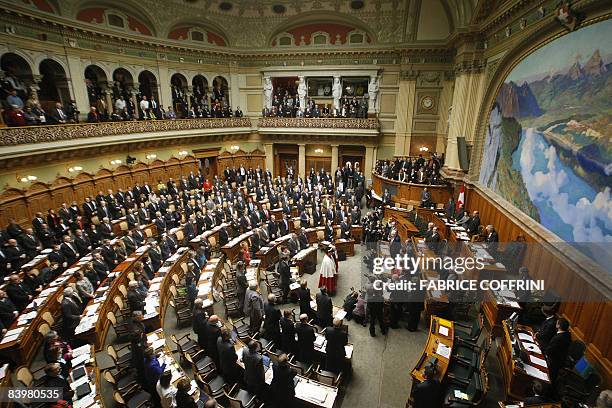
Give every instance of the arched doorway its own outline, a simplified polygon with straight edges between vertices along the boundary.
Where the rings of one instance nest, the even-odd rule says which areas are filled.
[[[177,73],[171,76],[171,80],[172,98],[174,110],[176,111],[177,116],[182,117],[186,117],[188,109],[187,102],[186,93],[188,82],[184,75]]]
[[[214,78],[213,82],[212,99],[213,103],[219,103],[223,106],[229,106],[230,104],[228,90],[228,82],[223,76],[218,76]]]
[[[145,95],[149,99],[153,98],[158,102],[158,87],[157,80],[154,74],[149,71],[144,71],[140,72],[138,79],[139,84],[140,84],[139,88],[140,96]]]
[[[42,76],[39,86],[40,89],[38,93],[39,100],[42,108],[46,110],[52,109],[57,101],[58,102],[65,106],[71,101],[67,78],[64,68],[56,61],[49,59],[45,59],[40,63],[39,70]]]
[[[104,98],[103,89],[106,88],[108,79],[105,72],[99,67],[95,65],[89,65],[85,70],[84,74],[88,97],[90,107],[91,106],[96,106],[99,99]]]
[[[122,94],[127,101],[130,97],[130,91],[133,87],[133,78],[130,72],[123,68],[117,68],[113,73],[113,99],[119,98]]]
[[[209,99],[208,90],[208,80],[202,75],[197,75],[192,79],[193,95],[193,104],[201,108],[204,104],[209,105],[208,97]]]
[[[23,101],[25,103],[30,93],[29,85],[31,84],[33,79],[31,67],[23,57],[13,53],[5,53],[0,58],[0,66],[5,75],[5,78],[2,82],[2,100],[5,101],[7,96],[12,90],[16,90],[18,95]]]

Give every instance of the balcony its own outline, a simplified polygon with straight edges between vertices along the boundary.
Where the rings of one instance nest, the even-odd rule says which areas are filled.
[[[236,128],[251,128],[251,120],[243,116],[242,118],[228,118],[163,120],[141,121],[110,122],[79,124],[17,127],[0,128],[0,146],[14,146],[26,144],[55,142],[60,141],[99,137],[157,132],[198,130],[207,129]]]
[[[273,117],[264,117],[259,119],[259,134],[280,134],[285,135],[289,134],[302,135],[330,135],[365,136],[375,136],[379,135],[380,124],[377,118],[295,118]]]

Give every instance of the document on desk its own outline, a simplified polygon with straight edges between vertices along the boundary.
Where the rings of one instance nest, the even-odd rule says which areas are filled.
[[[449,328],[445,326],[441,325],[439,325],[439,334],[444,335],[442,336],[448,337],[449,333]]]
[[[527,375],[546,381],[549,381],[549,377],[548,377],[547,373],[546,373],[535,367],[528,364],[524,364],[524,368]]]
[[[518,333],[518,336],[520,340],[523,340],[528,342],[535,343],[535,341],[533,337],[530,334],[526,333]]]
[[[534,353],[542,354],[541,350],[537,345],[533,343],[529,343],[522,341],[521,343],[525,349],[531,352],[536,352]]]
[[[346,316],[347,312],[345,310],[341,309],[335,314],[334,318],[341,320]]]
[[[547,367],[547,364],[546,360],[542,359],[532,355],[529,355],[530,361],[535,364],[543,367]]]
[[[449,359],[451,354],[452,348],[445,345],[446,344],[440,343],[439,343],[437,348],[436,353],[437,354],[447,359]]]
[[[295,390],[296,397],[300,398],[317,403],[322,405],[327,398],[327,394],[326,390],[320,387],[315,384],[305,381],[300,381],[296,387]]]

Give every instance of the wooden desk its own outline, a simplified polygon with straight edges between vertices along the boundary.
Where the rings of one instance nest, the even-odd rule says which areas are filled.
[[[218,243],[219,239],[219,232],[223,227],[228,228],[230,224],[224,223],[211,229],[206,231],[190,240],[189,245],[192,249],[197,250],[200,246],[202,241],[207,240],[212,244]]]
[[[437,358],[436,371],[436,377],[441,383],[444,379],[450,362],[450,357],[452,353],[454,338],[454,325],[452,321],[446,320],[436,316],[431,316],[430,325],[429,336],[421,357],[414,368],[411,372],[412,380],[411,396],[414,389],[415,385],[425,380],[424,375],[424,371],[431,358]],[[441,344],[448,348],[448,358],[437,353],[439,345]],[[446,328],[447,334],[440,333],[442,327]]]
[[[425,310],[427,315],[442,315],[446,313],[450,303],[449,297],[446,291],[441,291],[427,290],[425,298]],[[418,238],[413,236],[411,239],[414,254],[420,255],[420,257],[431,258],[436,258],[437,256],[434,251],[427,247],[423,238]],[[437,271],[428,269],[421,268],[420,273],[422,280],[439,280],[439,275]]]
[[[128,276],[133,269],[136,263],[140,261],[150,248],[147,244],[139,248],[124,261],[118,265],[113,271],[100,285],[94,295],[94,299],[90,300],[82,314],[80,326],[77,327],[76,336],[87,343],[93,344],[97,353],[103,349],[107,333],[110,326],[110,322],[106,316],[110,311],[114,312],[117,307],[114,301],[115,296],[119,296],[123,297],[119,288],[123,286],[127,288],[129,281]]]
[[[475,268],[470,269],[466,268],[465,272],[459,277],[462,279],[475,279],[479,280],[486,279],[506,279],[509,272],[504,265],[495,260],[490,254],[484,243],[470,242],[464,242],[459,251],[461,256],[468,258],[482,258],[484,261],[484,268],[480,270]]]
[[[503,329],[502,325],[503,321],[507,319],[515,312],[520,312],[521,308],[517,301],[516,296],[511,292],[507,291],[499,292],[494,292],[489,290],[484,293],[484,298],[481,304],[485,319],[494,336],[499,337],[503,335]],[[510,292],[506,296],[505,295],[506,292]],[[515,296],[510,296],[511,294]]]
[[[350,256],[354,256],[354,247],[355,241],[352,239],[336,239],[334,243],[335,246],[337,250],[341,250],[345,253],[347,257]]]
[[[405,209],[385,206],[384,211],[384,219],[391,219],[395,220],[399,235],[402,241],[405,241],[411,237],[419,233],[419,229],[408,219],[409,211]]]
[[[298,271],[300,277],[304,275],[307,263],[316,267],[312,270],[316,270],[318,250],[317,246],[313,245],[300,251],[293,256],[292,260],[292,264],[298,267]]]
[[[322,227],[313,227],[305,229],[304,231],[307,237],[309,244],[318,243],[318,242],[323,240],[324,239],[324,235],[325,227],[320,226]]]
[[[306,407],[313,407],[334,408],[336,400],[338,396],[338,388],[317,382],[311,379],[299,375],[295,377],[297,379],[295,387],[295,398]]]
[[[354,240],[356,244],[360,244],[362,242],[363,232],[363,226],[358,224],[353,224],[351,227],[351,238]]]
[[[417,184],[401,182],[395,180],[391,180],[380,175],[372,173],[372,189],[380,196],[382,196],[385,188],[389,189],[391,192],[394,198],[412,201],[421,202],[421,196],[424,188],[427,188],[430,193],[432,202],[437,203],[446,203],[451,195],[452,191],[451,187],[447,185],[435,185]],[[391,190],[396,190],[394,195]]]
[[[170,300],[170,287],[175,283],[171,276],[176,275],[180,279],[184,278],[187,268],[187,261],[189,257],[189,252],[186,247],[180,247],[175,254],[166,260],[164,264],[156,273],[154,279],[150,280],[150,285],[145,302],[144,324],[150,329],[155,330],[162,328],[167,308]]]
[[[532,362],[530,358],[535,358],[546,361],[546,357],[540,352],[526,350],[527,362],[520,362],[518,356],[514,357],[513,340],[520,342],[519,336],[530,336],[535,339],[532,329],[526,326],[518,325],[516,327],[517,333],[513,335],[507,321],[503,321],[502,324],[503,335],[501,336],[497,351],[502,370],[506,400],[514,400],[521,401],[527,396],[531,394],[532,385],[534,380],[538,380],[546,384],[550,384],[550,376],[548,368]],[[539,370],[546,377],[542,378],[527,373],[524,368],[527,364]],[[537,340],[533,341],[537,346]]]
[[[229,261],[233,263],[236,259],[241,248],[240,247],[241,242],[246,241],[244,240],[249,240],[253,233],[252,231],[248,231],[234,238],[221,248],[221,250]]]
[[[279,253],[279,247],[283,245],[291,238],[291,234],[287,234],[269,242],[267,245],[261,247],[259,251],[256,254],[257,259],[261,261],[261,266],[264,270],[269,266],[277,262]]]
[[[12,373],[9,367],[8,362],[2,366],[4,373],[2,377],[0,377],[0,389],[9,388],[13,387],[12,378]],[[8,408],[13,406],[12,402],[6,401],[0,401],[0,408]]]

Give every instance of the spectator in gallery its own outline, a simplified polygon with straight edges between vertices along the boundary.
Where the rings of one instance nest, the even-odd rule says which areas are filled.
[[[17,95],[17,91],[16,90],[12,90],[7,97],[6,101],[7,101],[8,105],[12,106],[16,106],[20,109],[23,109],[24,105],[24,103],[22,99]]]
[[[126,107],[126,102],[123,96],[120,96],[115,102],[115,109],[116,109],[120,112],[124,110]]]
[[[6,122],[8,126],[14,127],[25,126],[26,124],[25,118],[22,110],[16,105],[11,105],[11,106],[6,115]]]
[[[146,96],[142,96],[142,98],[139,104],[140,108],[140,109],[142,113],[141,117],[146,120],[147,118],[148,120],[149,108],[149,101],[148,101]]]
[[[168,109],[165,114],[165,119],[174,120],[177,118],[176,114],[172,107],[168,105]]]
[[[25,125],[28,126],[34,126],[39,124],[41,119],[32,112],[32,108],[28,106],[24,108],[23,117],[24,115]]]
[[[88,113],[87,120],[88,123],[96,123],[100,122],[100,117],[96,108],[97,107],[92,106],[91,108],[90,106],[90,112]]]
[[[243,117],[243,113],[239,106],[238,106],[235,112],[234,116],[237,117]]]

